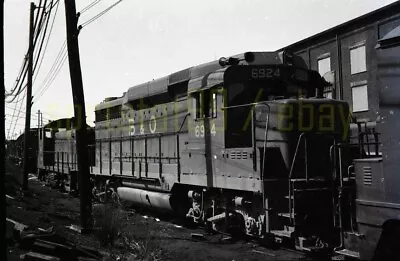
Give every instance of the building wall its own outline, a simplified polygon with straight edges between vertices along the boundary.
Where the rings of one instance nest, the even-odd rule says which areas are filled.
[[[400,13],[390,12],[385,11],[380,15],[375,15],[368,18],[364,17],[362,22],[355,20],[342,27],[340,26],[334,29],[310,38],[282,49],[293,52],[301,56],[306,62],[310,69],[318,71],[323,75],[328,69],[334,73],[333,82],[334,87],[330,95],[328,87],[324,96],[348,101],[353,112],[353,117],[356,117],[358,121],[375,121],[379,111],[379,91],[376,86],[377,68],[375,47],[378,40],[400,24]],[[361,69],[361,71],[352,72],[352,64],[354,69]]]

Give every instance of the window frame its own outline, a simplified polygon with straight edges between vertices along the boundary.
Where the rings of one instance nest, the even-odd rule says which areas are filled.
[[[355,75],[367,72],[368,71],[367,64],[367,55],[366,42],[364,41],[360,42],[359,42],[349,47],[349,51],[350,67],[350,75]],[[364,65],[363,63],[364,69],[360,70],[358,70],[355,72],[353,72],[353,65],[354,63],[352,61],[352,51],[359,49],[360,48],[364,48]]]
[[[211,108],[210,118],[217,118],[218,106],[218,95],[217,89],[216,89],[211,92]]]
[[[330,72],[332,71],[331,56],[331,54],[329,53],[325,53],[323,54],[319,56],[318,55],[317,62],[318,72],[321,76],[322,77],[325,73]],[[325,72],[322,74],[320,71],[320,61],[327,60],[325,59],[329,59],[329,70]]]
[[[201,100],[202,98],[201,91],[192,92],[190,96],[192,100],[192,105],[191,111],[193,120],[198,121],[196,120],[201,119],[201,114],[202,116],[201,109]]]
[[[368,84],[366,81],[362,81],[362,82],[354,84],[354,83],[351,84],[351,88],[352,106],[352,112],[357,113],[366,112],[370,110],[370,106],[368,98]],[[354,92],[353,90],[357,88],[363,88],[361,87],[365,87],[366,91],[366,109],[364,108],[358,110],[354,110]]]

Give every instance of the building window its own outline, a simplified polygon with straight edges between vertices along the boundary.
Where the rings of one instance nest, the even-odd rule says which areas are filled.
[[[359,45],[359,46],[351,48],[350,51],[350,58],[351,70],[351,74],[354,74],[367,71],[366,70],[366,52],[365,45]]]
[[[331,62],[330,58],[329,53],[321,56],[320,57],[318,60],[318,71],[322,77],[323,76],[327,73],[330,72],[331,72]],[[332,87],[325,87],[323,96],[326,98],[332,99]]]
[[[318,62],[318,71],[322,77],[325,73],[332,71],[331,70],[331,63],[330,56],[324,55],[324,58],[319,59]]]
[[[324,90],[324,98],[331,99],[332,99],[333,95],[332,97],[332,90],[331,88],[328,92],[328,90]]]
[[[366,111],[368,110],[368,94],[367,85],[362,85],[358,86],[352,87],[352,98],[353,112],[357,112]]]

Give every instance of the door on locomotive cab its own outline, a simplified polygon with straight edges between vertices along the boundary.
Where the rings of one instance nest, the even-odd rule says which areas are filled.
[[[183,168],[183,173],[182,182],[191,182],[189,183],[205,186],[213,186],[213,180],[214,166],[212,158],[215,153],[212,144],[216,143],[216,123],[218,112],[217,114],[218,89],[213,88],[211,89],[201,90],[191,93],[189,97],[189,105],[190,117],[188,120],[188,128],[189,132],[188,137],[188,144],[186,145],[187,163]]]

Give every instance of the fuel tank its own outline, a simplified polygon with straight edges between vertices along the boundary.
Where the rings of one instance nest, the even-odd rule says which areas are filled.
[[[124,200],[143,206],[160,210],[167,211],[172,211],[171,202],[170,204],[171,198],[171,194],[167,193],[148,191],[140,189],[127,187],[119,187],[117,190],[118,196],[119,194],[120,199]]]

